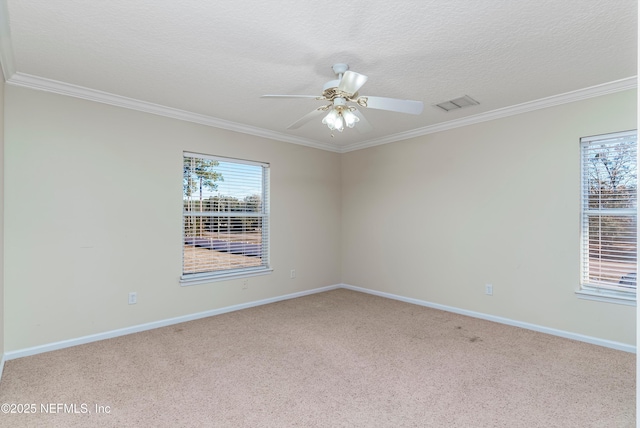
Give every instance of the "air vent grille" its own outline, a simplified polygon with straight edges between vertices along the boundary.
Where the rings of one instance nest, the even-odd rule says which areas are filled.
[[[462,97],[436,104],[436,106],[446,111],[449,111],[466,107],[479,104],[479,102],[466,95]]]

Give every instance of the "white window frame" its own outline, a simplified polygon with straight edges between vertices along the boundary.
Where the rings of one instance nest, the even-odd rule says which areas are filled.
[[[589,279],[589,218],[609,216],[634,217],[637,226],[637,189],[636,193],[636,203],[634,208],[589,208],[587,199],[589,182],[586,157],[590,152],[592,147],[609,144],[613,145],[616,141],[627,140],[635,140],[636,155],[635,163],[637,167],[637,130],[581,138],[580,144],[581,174],[581,238],[580,247],[581,251],[580,288],[576,292],[579,297],[585,299],[636,306],[637,292],[637,284],[634,288],[605,281],[600,282]],[[635,238],[637,243],[637,229]],[[637,261],[635,270],[637,273]],[[619,280],[623,282],[623,277]]]
[[[260,197],[262,202],[260,213],[212,211],[202,212],[186,211],[184,207],[184,198],[181,202],[183,207],[182,224],[182,273],[180,277],[180,285],[193,285],[212,282],[267,274],[273,271],[270,266],[269,241],[270,212],[269,205],[269,199],[270,165],[267,163],[188,152],[183,152],[183,163],[185,158],[195,158],[235,164],[258,166],[262,168],[262,177]],[[186,241],[185,228],[185,218],[191,216],[231,218],[258,217],[262,219],[261,226],[261,266],[230,268],[197,273],[185,273],[185,245]],[[227,182],[232,178],[223,176],[226,185],[234,184]]]

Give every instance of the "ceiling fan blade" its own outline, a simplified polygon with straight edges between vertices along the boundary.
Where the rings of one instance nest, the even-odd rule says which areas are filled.
[[[322,110],[322,107],[312,111],[301,118],[286,128],[289,129],[297,129],[324,113],[325,113],[325,110]]]
[[[259,98],[319,98],[319,96],[315,95],[263,95]]]
[[[422,101],[406,100],[382,97],[368,96],[364,97],[360,97],[360,100],[366,98],[366,107],[376,109],[419,115],[423,110],[424,105]]]
[[[356,109],[352,112],[359,118],[359,121],[354,126],[358,131],[361,134],[370,132],[374,129],[373,128],[371,124],[361,112]]]
[[[355,94],[364,84],[367,81],[368,77],[364,75],[354,72],[347,70],[343,75],[338,87],[338,90],[350,94]]]

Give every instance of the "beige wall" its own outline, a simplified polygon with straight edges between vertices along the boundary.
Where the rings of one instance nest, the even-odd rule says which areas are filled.
[[[347,153],[342,156],[342,281],[347,284],[566,331],[635,345],[635,307],[577,299],[575,292],[579,283],[579,204],[580,182],[579,137],[636,129],[636,91],[627,91],[429,135],[405,141]],[[485,283],[493,283],[494,295],[490,297],[484,294]]]
[[[5,240],[6,352],[194,313],[340,283],[340,161],[336,153],[274,141],[63,96],[10,86],[6,87],[6,141]],[[249,288],[243,291],[240,279],[185,287],[178,284],[181,267],[181,170],[183,150],[271,163],[271,250],[273,274],[249,278]],[[127,305],[128,292],[138,292],[138,305]],[[289,279],[290,268],[297,271],[297,279]]]
[[[614,94],[341,155],[24,88],[5,87],[5,300],[4,352],[26,348],[340,283],[353,285],[613,341],[635,345],[635,307],[578,300],[579,188],[579,137],[636,128],[636,91]],[[271,249],[273,274],[249,278],[249,288],[243,291],[240,279],[186,287],[178,286],[181,261],[181,152],[192,151],[271,163],[272,214]],[[127,305],[127,293],[138,291],[138,305]],[[493,297],[484,296],[484,283],[494,284]],[[297,279],[289,279],[289,269],[297,270]]]

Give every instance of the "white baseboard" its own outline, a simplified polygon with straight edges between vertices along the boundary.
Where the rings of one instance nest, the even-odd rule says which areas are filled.
[[[240,310],[327,291],[342,288],[432,308],[527,329],[566,338],[633,353],[636,353],[636,347],[631,345],[578,334],[500,317],[481,313],[388,293],[345,284],[337,284],[328,286],[240,304],[148,323],[81,337],[8,352],[3,355],[0,361],[0,380],[5,361],[70,347],[140,332],[194,320]]]
[[[168,319],[143,324],[110,331],[42,345],[14,351],[6,352],[3,357],[2,361],[15,359],[70,347],[140,332],[199,319],[240,310],[304,296],[336,289],[341,287],[341,285],[333,285],[289,294],[230,306]]]
[[[343,288],[409,303],[441,310],[499,323],[518,327],[561,337],[580,341],[632,353],[636,353],[636,346],[621,343],[565,331],[505,318],[482,313],[439,304],[421,300],[388,293],[340,283],[340,287]]]

